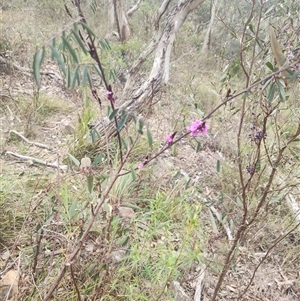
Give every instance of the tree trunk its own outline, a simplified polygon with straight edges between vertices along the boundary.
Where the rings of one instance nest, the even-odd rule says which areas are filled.
[[[113,0],[115,18],[118,30],[119,35],[119,39],[122,43],[130,39],[131,35],[131,30],[128,21],[125,5],[125,1],[123,0]]]
[[[210,49],[211,35],[214,23],[215,15],[215,11],[217,6],[218,0],[212,0],[211,5],[211,13],[210,20],[206,34],[202,48],[201,52],[204,53],[208,53],[209,49]]]
[[[136,10],[138,10],[141,0],[138,0],[127,12],[127,16],[130,17],[131,17]]]
[[[162,86],[168,83],[169,77],[169,73],[171,52],[176,35],[179,29],[184,22],[189,13],[206,0],[180,0],[178,4],[174,7],[168,15],[162,31],[153,40],[145,51],[140,56],[129,72],[129,77],[125,85],[122,98],[118,102],[122,103],[121,110],[125,110],[128,115],[128,121],[131,120],[133,114],[137,115],[147,108],[154,95],[159,91]],[[155,49],[155,53],[152,70],[147,80],[133,93],[137,72],[139,71],[140,67],[147,58]],[[110,124],[105,126],[105,128],[100,125],[97,126],[98,131],[101,133],[107,132],[109,136],[114,135],[116,131],[114,123],[112,121]]]

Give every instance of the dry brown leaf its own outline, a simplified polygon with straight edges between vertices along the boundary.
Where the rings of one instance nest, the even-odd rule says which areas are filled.
[[[132,208],[124,207],[119,207],[118,209],[121,217],[130,218],[135,217],[136,214],[135,213],[133,209]]]

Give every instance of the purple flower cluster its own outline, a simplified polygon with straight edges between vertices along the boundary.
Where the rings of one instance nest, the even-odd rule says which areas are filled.
[[[207,130],[208,132],[209,126],[204,122],[206,121],[195,120],[197,121],[192,122],[192,124],[186,129],[190,132],[191,136],[195,136],[199,134],[206,135],[207,135]]]
[[[253,132],[250,134],[249,135],[249,139],[250,137],[251,141],[255,142],[257,145],[262,139],[266,139],[267,135],[267,134],[263,132],[263,131],[258,128],[254,126],[253,126],[249,129]]]
[[[193,137],[199,134],[206,135],[209,128],[209,124],[208,126],[205,121],[195,120],[197,121],[192,122],[191,124],[187,129],[192,137]],[[174,138],[177,132],[173,132],[175,133],[169,134],[165,137],[167,138],[165,138],[169,145],[173,144],[174,142]],[[138,166],[139,169],[143,168],[148,162],[148,158],[147,157],[144,161],[139,163]]]
[[[249,174],[252,175],[255,173],[256,169],[255,167],[250,165],[251,166],[247,166],[246,169]]]

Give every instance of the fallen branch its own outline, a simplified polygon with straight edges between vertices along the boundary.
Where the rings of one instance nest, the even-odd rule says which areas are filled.
[[[11,130],[10,133],[12,133],[16,135],[26,142],[26,143],[37,146],[38,147],[50,150],[51,151],[55,151],[55,149],[47,145],[41,143],[28,140],[27,138],[18,132],[14,130]]]
[[[203,282],[205,274],[206,266],[204,265],[200,270],[197,278],[196,279],[195,292],[194,297],[194,301],[201,301],[202,299],[202,294]]]
[[[210,209],[216,217],[219,222],[224,228],[225,230],[229,241],[233,241],[234,239],[229,226],[227,222],[222,220],[222,216],[221,215],[214,206],[211,206],[209,207]]]
[[[30,68],[23,67],[18,64],[15,62],[13,62],[1,56],[0,57],[0,62],[11,66],[15,69],[21,72],[31,76],[33,74],[33,70]],[[41,71],[40,74],[42,75],[46,75],[55,79],[58,80],[62,81],[63,79],[59,74],[53,71]]]
[[[57,168],[62,170],[66,170],[67,169],[67,165],[60,165],[57,163],[50,163],[46,161],[38,159],[33,157],[21,155],[20,154],[8,151],[7,150],[4,154],[12,156],[25,161],[31,161],[34,163],[40,164],[48,167]]]

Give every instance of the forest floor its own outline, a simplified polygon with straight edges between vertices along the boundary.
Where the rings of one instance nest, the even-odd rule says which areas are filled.
[[[58,206],[54,198],[68,189],[71,198],[77,198],[83,202],[86,195],[81,191],[86,179],[76,177],[76,172],[70,166],[68,156],[79,139],[86,138],[87,132],[79,135],[81,121],[86,110],[84,102],[86,91],[68,91],[58,79],[43,76],[42,85],[38,96],[32,76],[1,62],[0,117],[0,182],[0,235],[0,301],[10,300],[6,297],[11,284],[14,300],[40,300],[43,293],[43,286],[47,284],[47,272],[43,271],[43,259],[50,265],[49,256],[55,251],[51,248],[59,241],[43,245],[37,265],[43,280],[40,284],[32,273],[34,257],[33,246],[38,243],[37,226],[47,219],[47,214],[64,208]],[[161,289],[166,292],[160,300],[193,300],[197,286],[201,282],[203,301],[210,300],[220,271],[220,267],[230,244],[224,225],[212,216],[213,210],[228,216],[236,212],[223,212],[226,208],[220,194],[224,177],[237,178],[232,174],[223,174],[216,168],[219,160],[225,168],[231,164],[230,133],[221,127],[212,127],[218,123],[214,122],[211,126],[210,135],[204,139],[200,152],[195,152],[195,147],[189,139],[183,139],[175,149],[169,150],[158,159],[149,170],[142,171],[148,182],[140,185],[137,190],[125,191],[123,197],[131,201],[136,198],[134,193],[144,194],[138,189],[148,189],[145,195],[151,195],[158,204],[159,192],[165,198],[176,199],[181,198],[174,219],[178,223],[164,233],[159,227],[146,246],[153,257],[149,256],[149,267],[169,250],[167,245],[171,244],[174,252],[184,249],[185,242],[176,226],[180,226],[180,212],[185,212],[187,205],[191,211],[198,209],[196,225],[201,225],[201,234],[192,231],[189,243],[194,249],[197,244],[205,260],[191,259],[187,250],[173,280],[158,281],[158,268],[149,272],[155,281],[141,274],[136,277],[146,278],[142,281],[142,289],[148,291],[148,300],[158,300],[151,297],[151,291]],[[274,233],[282,231],[283,225],[275,225],[262,220],[250,230],[225,279],[218,300],[236,300],[246,287],[255,271],[255,276],[246,293],[239,300],[262,300],[295,301],[300,299],[300,241],[294,234],[289,236],[273,249],[257,271],[255,270],[271,245],[269,239],[274,238]],[[157,144],[164,143],[165,136],[176,128],[176,121],[181,113],[180,108],[189,108],[188,101],[175,104],[167,89],[153,108],[147,123]],[[103,251],[103,245],[95,238],[91,239],[86,244],[80,260],[86,255],[92,263]],[[147,300],[140,297],[134,297],[135,292],[128,298],[117,296],[118,290],[113,290],[113,280],[109,279],[110,298],[103,299],[99,296],[92,300]],[[109,259],[110,266],[119,266],[118,256],[125,257],[120,246],[113,245]],[[145,222],[137,218],[132,222],[124,212],[121,220],[132,229]],[[69,295],[64,291],[72,290],[70,282],[62,286],[56,301]],[[7,59],[22,65],[26,61],[25,58],[14,55]],[[137,163],[144,157],[145,145],[137,152],[134,159]],[[93,119],[97,117],[98,105],[92,102],[90,112],[94,112]],[[57,71],[56,67],[47,61],[43,68]],[[207,83],[211,82],[211,76],[203,73],[203,82]],[[125,286],[135,281],[134,277],[128,280],[122,275]],[[177,82],[171,79],[170,90],[175,89]],[[46,165],[50,163],[62,165],[61,169]],[[137,245],[142,238],[131,236]],[[55,256],[64,258],[63,250]],[[119,83],[115,90],[121,91],[122,87]],[[65,300],[77,300],[75,292],[73,297]],[[146,212],[141,212],[138,216],[145,217]],[[9,276],[8,270],[17,273]],[[142,293],[135,287],[137,295]],[[14,43],[23,44],[21,39]],[[86,261],[80,264],[86,268]],[[189,261],[188,265],[184,266],[184,261]],[[90,300],[86,292],[85,300]],[[151,189],[155,189],[155,193],[150,193]],[[163,227],[168,227],[167,220]],[[166,233],[173,237],[170,240]],[[93,276],[88,279],[92,283]],[[36,284],[36,292],[32,289]],[[28,37],[22,37],[27,41]]]

